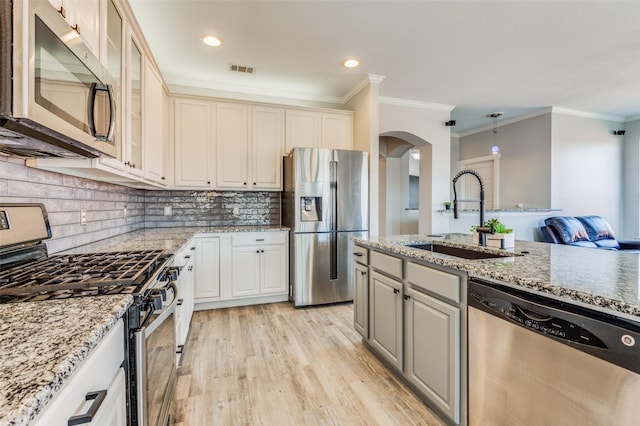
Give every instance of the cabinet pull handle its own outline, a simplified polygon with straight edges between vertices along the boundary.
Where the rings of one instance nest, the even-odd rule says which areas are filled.
[[[184,258],[186,259],[188,259],[192,256],[190,255],[185,255]]]
[[[183,304],[184,300],[185,299],[178,299],[177,303],[176,304],[177,306],[181,306]]]
[[[398,294],[399,293],[399,289],[394,288],[394,294]]]
[[[66,11],[64,7],[62,6],[61,5],[60,9],[56,10],[63,16],[61,17],[66,18]]]
[[[176,354],[183,354],[184,346],[185,345],[178,345],[177,347]]]
[[[191,250],[196,250],[196,247],[194,246],[189,249]]]
[[[80,28],[78,24],[75,24],[77,25],[71,27],[73,30],[79,34],[80,34]]]
[[[73,416],[68,419],[68,426],[84,424],[92,422],[93,418],[94,418],[107,395],[107,390],[105,390],[90,392],[86,394],[85,398],[87,401],[92,400],[94,401],[90,406],[86,413]]]
[[[266,239],[263,238],[258,239],[254,240],[257,242],[263,241]]]
[[[193,266],[189,266],[188,271],[192,271],[193,270]]]
[[[362,257],[363,255],[362,253],[354,252],[353,255],[358,257]]]

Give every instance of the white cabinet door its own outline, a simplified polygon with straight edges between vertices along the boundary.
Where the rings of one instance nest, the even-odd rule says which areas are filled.
[[[220,237],[197,237],[195,241],[195,258],[194,262],[195,276],[195,299],[199,301],[212,299],[216,299],[220,297]]]
[[[322,148],[349,150],[353,149],[353,117],[349,114],[340,114],[322,113],[322,139],[321,144]]]
[[[248,189],[248,176],[248,109],[247,105],[219,103],[217,107],[217,127],[216,131],[217,141],[217,178],[216,187],[223,188]]]
[[[285,137],[286,143],[285,150],[286,154],[296,147],[310,147],[317,148],[321,147],[321,114],[318,112],[299,110],[286,110],[286,130]]]
[[[185,345],[194,308],[194,303],[195,291],[194,286],[195,282],[194,277],[194,268],[193,261],[189,260],[183,267],[180,273],[178,284],[178,288],[179,296],[177,310],[176,335],[176,343],[178,348]]]
[[[149,61],[145,61],[144,86],[144,130],[143,134],[144,140],[144,156],[145,160],[144,173],[145,177],[151,180],[161,183],[165,183],[165,154],[167,149],[166,126],[166,99],[162,84],[162,78]]]
[[[232,297],[242,297],[260,295],[260,277],[261,273],[260,268],[260,247],[232,247],[231,252],[231,275]]]
[[[367,340],[369,336],[369,323],[368,319],[369,313],[369,291],[368,268],[367,266],[354,262],[353,278],[354,284],[354,328]]]
[[[370,277],[370,344],[376,348],[390,363],[402,371],[403,367],[403,322],[402,283],[372,270]]]
[[[107,391],[107,395],[100,409],[90,423],[97,425],[122,426],[127,425],[126,398],[126,383],[124,369],[119,367],[118,372]]]
[[[284,149],[284,110],[279,108],[257,107],[251,107],[251,153],[250,157],[251,165],[250,186],[255,189],[282,190],[281,180]]]
[[[260,290],[260,294],[279,293],[287,292],[288,274],[288,251],[286,245],[276,245],[272,246],[266,245],[260,248],[261,279]]]
[[[409,288],[406,293],[406,318],[405,327],[407,342],[407,369],[405,373],[411,382],[436,405],[452,419],[457,423],[460,415],[460,309],[417,291]]]
[[[175,157],[175,187],[212,187],[212,162],[215,141],[212,136],[212,131],[215,121],[215,104],[205,101],[176,98],[174,102],[174,125]]]
[[[53,7],[61,13],[67,22],[78,34],[96,57],[100,58],[100,34],[101,29],[100,24],[100,0],[49,0]]]

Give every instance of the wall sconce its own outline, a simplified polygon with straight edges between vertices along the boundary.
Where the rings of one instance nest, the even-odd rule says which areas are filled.
[[[614,130],[613,133],[615,135],[625,135],[625,130]]]
[[[499,147],[497,144],[497,118],[504,114],[501,112],[496,112],[486,115],[486,117],[494,119],[493,120],[493,126],[494,142],[491,148],[491,153],[494,154],[499,154]]]

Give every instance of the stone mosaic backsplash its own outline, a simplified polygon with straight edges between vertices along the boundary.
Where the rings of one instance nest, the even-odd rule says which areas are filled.
[[[280,192],[202,191],[147,191],[145,197],[145,228],[163,227],[190,226],[246,226],[279,225],[281,221],[280,212]]]

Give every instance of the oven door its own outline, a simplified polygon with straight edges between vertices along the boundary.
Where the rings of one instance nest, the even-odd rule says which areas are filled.
[[[176,305],[178,298],[178,292],[176,284],[172,282],[165,288],[166,296],[163,308],[152,313],[150,318],[140,329],[135,332],[136,355],[138,424],[142,426],[164,426],[169,424],[169,408],[175,387],[176,377],[175,355],[176,349],[175,337]]]

